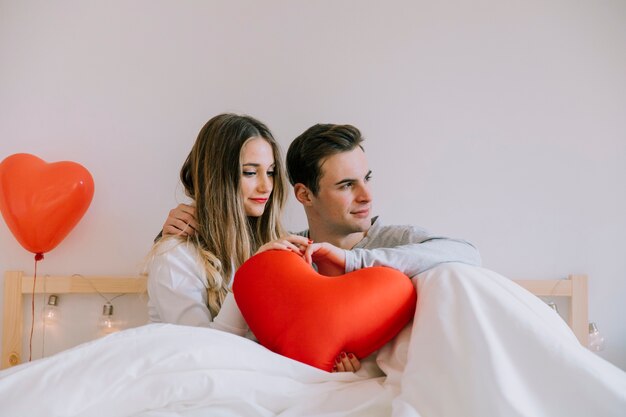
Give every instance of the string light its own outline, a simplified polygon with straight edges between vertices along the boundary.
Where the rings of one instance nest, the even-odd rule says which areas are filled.
[[[60,315],[60,310],[58,306],[59,300],[59,296],[52,294],[48,297],[48,301],[44,313],[44,324],[51,324],[59,321]]]
[[[111,298],[106,297],[103,293],[101,293],[91,281],[82,275],[78,274],[74,274],[73,276],[78,276],[88,281],[96,293],[107,302],[103,305],[102,313],[97,322],[97,326],[101,334],[104,335],[112,333],[120,330],[121,323],[114,315],[114,308],[112,301],[126,294],[119,294]]]
[[[50,276],[46,274],[43,278],[43,297],[45,304],[41,310],[41,357],[45,357],[46,330],[56,328],[61,321],[62,315],[59,305],[60,297],[55,294],[48,295],[46,291],[47,280]],[[96,293],[106,301],[104,305],[102,314],[97,321],[97,327],[101,334],[104,335],[121,330],[123,321],[118,320],[113,314],[113,306],[112,301],[119,297],[126,295],[124,294],[119,294],[111,298],[107,297],[98,290],[92,281],[80,274],[73,274],[72,276],[83,278],[88,282]],[[42,258],[36,259],[34,271],[32,292],[31,313],[32,319],[29,340],[29,349],[28,360],[32,362],[33,350],[33,340],[35,324],[35,301],[36,287],[38,276],[37,272],[38,262]]]
[[[113,313],[114,309],[113,305],[109,302],[103,305],[102,314],[98,321],[98,327],[101,333],[105,335],[115,332],[119,330],[119,323],[116,319]]]
[[[557,313],[559,313],[558,308],[555,302],[553,301],[549,301],[548,300],[547,305]]]
[[[589,330],[588,347],[591,351],[598,352],[604,350],[605,346],[605,339],[603,335],[599,331],[596,324],[592,321],[589,325]]]

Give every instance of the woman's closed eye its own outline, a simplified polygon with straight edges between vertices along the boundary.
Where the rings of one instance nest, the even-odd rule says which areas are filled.
[[[242,175],[246,177],[251,177],[257,175],[257,172],[253,171],[246,171],[242,172]],[[275,173],[274,171],[270,171],[265,174],[269,177],[274,177]]]

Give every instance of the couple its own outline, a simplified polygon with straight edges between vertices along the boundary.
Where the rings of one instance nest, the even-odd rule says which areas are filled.
[[[378,219],[370,220],[371,198],[368,188],[369,171],[357,129],[349,126],[315,125],[291,144],[286,162],[296,196],[305,208],[311,230],[298,237],[283,235],[278,222],[285,195],[284,173],[278,148],[265,126],[247,116],[221,115],[207,123],[183,168],[182,181],[195,203],[195,221],[185,218],[195,230],[187,239],[171,236],[178,216],[175,209],[165,227],[166,236],[155,245],[149,276],[150,314],[153,321],[222,327],[240,333],[246,322],[230,321],[224,316],[238,312],[229,291],[234,270],[256,252],[269,249],[291,250],[303,255],[329,274],[375,265],[389,265],[404,272],[418,288],[419,298],[413,322],[363,364],[359,372],[330,373],[276,355],[241,337],[184,326],[147,326],[120,332],[53,356],[0,372],[0,414],[10,416],[37,415],[60,416],[174,416],[225,415],[449,417],[622,417],[626,408],[626,373],[583,347],[559,315],[542,301],[502,275],[480,267],[477,251],[466,242],[434,237],[414,227],[383,226]],[[336,370],[352,371],[360,363],[340,360]]]
[[[289,250],[301,255],[324,275],[339,275],[366,267],[379,265],[392,267],[411,277],[445,262],[458,262],[479,266],[481,261],[477,250],[469,242],[432,235],[420,228],[409,226],[384,226],[377,217],[372,217],[371,173],[362,145],[363,139],[357,127],[348,125],[318,124],[308,129],[292,142],[287,153],[287,168],[285,172],[279,147],[268,128],[253,117],[231,114],[221,114],[209,120],[201,130],[195,143],[181,170],[180,176],[187,195],[194,201],[194,206],[180,205],[170,212],[162,231],[163,236],[155,244],[148,270],[149,315],[151,321],[210,327],[241,335],[250,334],[230,290],[235,270],[252,255],[268,250]],[[303,205],[310,229],[295,235],[285,234],[280,219],[287,196],[286,176],[294,189],[296,199]],[[336,371],[357,371],[360,366],[359,358],[341,351],[335,363]]]

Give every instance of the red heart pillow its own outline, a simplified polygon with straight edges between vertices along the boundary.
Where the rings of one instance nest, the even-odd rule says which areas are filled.
[[[381,347],[391,339],[413,318],[417,297],[415,289],[408,277],[395,269],[384,267],[372,267],[359,270],[336,277],[328,277],[319,274],[299,256],[291,252],[272,250],[253,256],[238,269],[233,284],[233,292],[238,305],[249,326],[261,344],[271,350],[280,354],[330,372],[336,356],[342,351],[351,352],[362,359]]]

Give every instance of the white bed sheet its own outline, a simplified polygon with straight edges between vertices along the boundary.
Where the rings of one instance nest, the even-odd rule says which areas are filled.
[[[52,356],[0,372],[0,416],[107,416],[167,417],[180,416],[406,416],[432,417],[549,416],[626,416],[626,373],[582,347],[560,317],[540,300],[509,280],[489,270],[458,264],[444,264],[413,279],[418,288],[418,304],[414,321],[393,340],[365,362],[365,369],[358,373],[328,373],[278,355],[247,339],[210,329],[162,324],[154,324],[120,332]],[[373,359],[387,375],[380,377]]]

